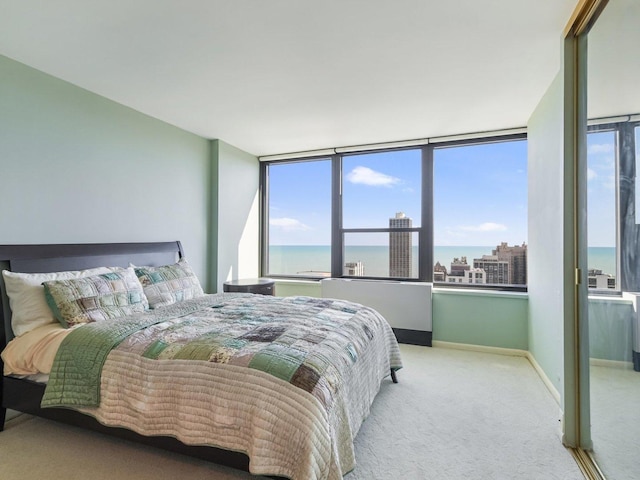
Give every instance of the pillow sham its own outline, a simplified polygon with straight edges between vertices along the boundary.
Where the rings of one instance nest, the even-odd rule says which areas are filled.
[[[142,286],[149,303],[150,308],[157,308],[170,305],[182,301],[199,297],[205,295],[197,277],[186,260],[182,258],[176,264],[157,267],[135,267],[135,272]]]
[[[137,313],[143,312],[148,309],[148,302],[133,268],[129,268],[89,277],[68,280],[44,281],[45,297],[56,319],[66,328],[80,324],[117,318]]]
[[[12,329],[15,336],[20,336],[38,327],[51,323],[55,323],[56,319],[46,301],[42,282],[57,280],[63,280],[86,277],[109,272],[113,269],[104,266],[91,269],[76,271],[69,271],[46,273],[23,273],[4,270],[2,272],[12,314]]]

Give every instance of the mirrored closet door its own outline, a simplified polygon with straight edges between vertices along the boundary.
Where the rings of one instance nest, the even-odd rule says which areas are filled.
[[[640,349],[640,134],[640,0],[610,0],[587,35],[587,204],[589,369],[592,456],[606,479],[622,480],[640,478]]]

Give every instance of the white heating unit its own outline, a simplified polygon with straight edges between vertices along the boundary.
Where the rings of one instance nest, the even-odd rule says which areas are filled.
[[[323,298],[334,298],[352,301],[374,308],[383,315],[398,334],[398,330],[417,333],[419,337],[425,338],[423,332],[428,332],[428,340],[426,344],[431,345],[432,319],[432,284],[423,282],[413,282],[328,278],[321,281],[322,294]],[[411,340],[406,343],[415,343]],[[422,340],[419,344],[425,344]]]

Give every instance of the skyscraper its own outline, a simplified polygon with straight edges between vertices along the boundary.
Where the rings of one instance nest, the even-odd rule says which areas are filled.
[[[412,276],[412,232],[389,232],[389,277],[399,277],[408,278]],[[408,228],[412,228],[412,219],[408,217],[402,212],[397,212],[395,217],[389,219],[389,229]]]
[[[485,282],[488,284],[509,284],[510,272],[509,265],[509,261],[500,259],[497,255],[483,255],[482,258],[473,260],[473,265],[474,269],[482,269],[485,273]]]
[[[510,246],[505,242],[503,242],[491,253],[501,260],[506,260],[509,264],[509,274],[508,283],[515,285],[527,285],[527,246],[524,242],[521,246]]]

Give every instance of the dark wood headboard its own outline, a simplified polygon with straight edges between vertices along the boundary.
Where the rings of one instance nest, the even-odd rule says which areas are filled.
[[[103,266],[112,266],[127,267],[130,263],[137,265],[160,266],[174,263],[184,255],[180,241],[170,242],[134,243],[88,244],[0,245],[0,270],[7,270],[26,273],[44,273],[61,271],[78,270]],[[11,313],[2,275],[0,276],[0,350],[14,337],[11,325]]]

